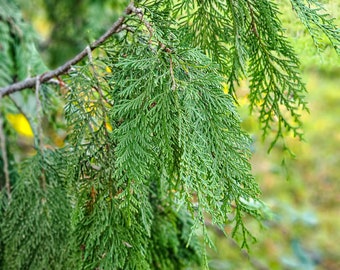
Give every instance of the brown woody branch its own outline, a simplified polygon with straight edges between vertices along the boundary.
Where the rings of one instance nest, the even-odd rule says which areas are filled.
[[[71,67],[79,62],[88,55],[88,48],[92,51],[98,47],[104,42],[112,35],[121,31],[125,29],[127,25],[124,25],[125,17],[124,15],[116,21],[108,31],[78,54],[72,59],[68,61],[64,64],[54,70],[49,71],[34,77],[30,77],[24,80],[7,86],[0,89],[0,99],[3,97],[22,90],[29,88],[35,88],[37,80],[41,83],[46,82],[63,74],[67,74]],[[135,7],[132,1],[125,10],[125,15],[133,13],[139,14],[140,10]]]

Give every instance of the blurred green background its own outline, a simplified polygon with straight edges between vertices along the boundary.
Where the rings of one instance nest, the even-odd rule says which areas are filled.
[[[267,153],[269,143],[262,141],[255,116],[249,116],[246,97],[247,89],[247,81],[242,82],[239,90],[241,103],[240,112],[243,118],[243,127],[252,134],[254,141],[253,171],[263,191],[263,200],[268,206],[268,216],[261,226],[253,221],[249,220],[249,226],[257,238],[257,243],[253,244],[250,252],[241,251],[234,242],[211,230],[212,237],[216,242],[217,249],[209,251],[211,269],[323,269],[336,270],[340,268],[340,185],[340,60],[326,39],[321,53],[317,51],[302,24],[298,22],[287,1],[280,1],[282,19],[288,36],[301,60],[302,75],[309,92],[306,97],[309,102],[310,114],[304,113],[305,142],[298,141],[288,136],[286,142],[295,155],[295,158],[278,145],[271,153]],[[39,35],[39,49],[49,67],[54,68],[73,56],[107,29],[120,14],[126,1],[92,0],[44,0],[29,1],[17,0],[27,20],[32,22]],[[336,18],[337,25],[340,25],[340,1],[322,1],[332,16]]]

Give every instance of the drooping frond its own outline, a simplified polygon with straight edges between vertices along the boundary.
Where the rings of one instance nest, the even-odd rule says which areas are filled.
[[[53,265],[54,269],[64,269],[64,266],[68,260],[68,239],[70,235],[70,213],[71,208],[67,196],[66,186],[64,185],[60,175],[61,156],[56,153],[50,153],[46,152],[44,157],[37,155],[31,159],[27,160],[18,171],[18,176],[13,188],[11,201],[5,206],[1,217],[7,222],[1,222],[1,236],[4,246],[2,267],[5,269],[42,269],[49,265]],[[42,181],[46,181],[44,185]]]
[[[313,40],[314,44],[318,49],[322,49],[324,43],[323,38],[323,34],[327,37],[338,54],[340,55],[340,30],[334,23],[334,19],[327,12],[323,4],[318,1],[312,0],[302,1],[304,0],[290,0],[293,9],[296,13],[298,17],[305,26],[310,34]]]
[[[182,20],[187,24],[194,37],[194,44],[202,47],[212,58],[223,66],[222,70],[228,79],[229,91],[235,96],[234,83],[238,81],[241,77],[247,75],[250,81],[250,92],[249,97],[252,111],[258,109],[260,122],[264,137],[271,133],[275,133],[271,147],[276,143],[278,139],[283,137],[286,131],[293,131],[294,136],[301,136],[300,110],[306,110],[306,104],[302,101],[306,90],[300,78],[298,68],[299,62],[284,35],[283,29],[277,16],[278,11],[275,5],[269,1],[254,1],[245,2],[227,1],[227,4],[222,4],[215,1],[208,1],[190,5],[184,1],[176,7],[188,13]],[[222,63],[227,62],[228,66]]]
[[[252,34],[249,40],[249,44],[251,51],[249,62],[250,88],[249,99],[251,103],[251,109],[258,108],[259,114],[259,120],[263,131],[263,135],[274,134],[274,138],[270,148],[273,147],[277,140],[284,137],[286,131],[292,131],[293,135],[300,137],[302,136],[300,115],[303,110],[307,110],[304,98],[306,90],[299,74],[299,62],[291,46],[286,39],[282,27],[278,18],[278,8],[274,3],[267,1],[255,1],[250,6],[252,17]]]

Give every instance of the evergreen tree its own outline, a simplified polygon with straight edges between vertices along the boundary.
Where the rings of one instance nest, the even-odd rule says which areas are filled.
[[[306,90],[299,74],[299,62],[287,39],[278,15],[280,10],[275,2],[267,0],[246,1],[190,0],[174,1],[170,0],[116,1],[117,5],[126,4],[125,10],[108,31],[70,60],[54,70],[48,70],[35,48],[36,38],[29,25],[23,21],[18,7],[10,0],[0,0],[0,127],[1,152],[0,169],[1,198],[0,221],[0,269],[180,269],[194,264],[208,267],[204,247],[211,244],[207,230],[207,219],[223,231],[226,226],[233,226],[231,236],[239,240],[242,248],[254,239],[243,220],[247,215],[262,220],[260,191],[251,173],[250,156],[251,139],[240,127],[240,118],[237,112],[237,93],[235,85],[246,77],[250,83],[250,113],[257,113],[264,137],[272,137],[272,147],[287,134],[302,138],[300,112],[307,109],[304,97]],[[310,33],[317,47],[322,48],[322,37],[326,36],[339,54],[340,42],[339,30],[317,0],[289,0],[292,8]],[[22,114],[30,124],[34,134],[34,154],[23,159],[13,154],[18,152],[16,134],[9,122],[8,115],[13,112]],[[65,129],[67,136],[62,146],[54,146],[49,133]],[[204,234],[202,243],[197,238],[197,232]],[[63,105],[63,119],[57,114]],[[28,108],[27,103],[33,101],[36,106]]]

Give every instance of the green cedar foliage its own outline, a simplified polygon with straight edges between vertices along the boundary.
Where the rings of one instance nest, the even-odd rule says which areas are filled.
[[[79,65],[73,67],[62,79],[63,88],[60,94],[50,85],[41,85],[34,100],[36,109],[32,115],[26,114],[35,132],[35,155],[21,162],[13,156],[13,131],[3,115],[16,110],[25,111],[8,96],[1,99],[2,132],[5,136],[6,158],[2,155],[0,176],[5,177],[4,172],[10,169],[11,197],[3,187],[1,192],[0,233],[0,268],[5,269],[181,269],[193,264],[208,266],[204,246],[211,245],[206,224],[212,223],[223,231],[226,226],[233,227],[232,236],[239,240],[241,247],[249,248],[249,241],[255,240],[245,225],[245,217],[262,218],[260,191],[251,174],[250,157],[251,139],[241,128],[236,106],[237,96],[235,85],[240,79],[248,78],[250,82],[249,98],[252,112],[257,112],[264,136],[273,135],[271,147],[289,131],[301,138],[300,110],[306,110],[305,89],[298,72],[299,62],[286,38],[278,16],[279,8],[274,2],[265,0],[255,1],[160,1],[135,1],[144,13],[132,14],[125,18],[126,29],[115,35]],[[1,41],[0,86],[11,84],[15,80],[39,73],[42,64],[37,54],[29,54],[33,49],[33,39],[14,31],[28,29],[17,10],[9,1],[1,0],[0,27]],[[337,50],[340,38],[338,31],[316,1],[292,1],[293,8],[320,47],[319,31],[323,31]],[[55,124],[56,100],[63,104],[67,135],[64,146],[59,149],[48,149],[41,125],[42,116]],[[201,231],[203,235],[203,244],[196,238]],[[229,93],[223,93],[223,85],[228,85]],[[8,159],[10,165],[6,169],[3,162]],[[33,63],[40,63],[36,68],[28,67]]]
[[[2,242],[4,243],[2,269],[44,269],[49,265],[56,269],[64,269],[64,264],[68,257],[67,251],[69,243],[67,242],[69,235],[70,219],[71,209],[63,182],[60,176],[60,169],[62,157],[55,153],[50,153],[46,152],[44,157],[38,154],[22,163],[20,169],[20,179],[14,184],[11,201],[8,204],[2,218],[4,222],[1,223]]]

